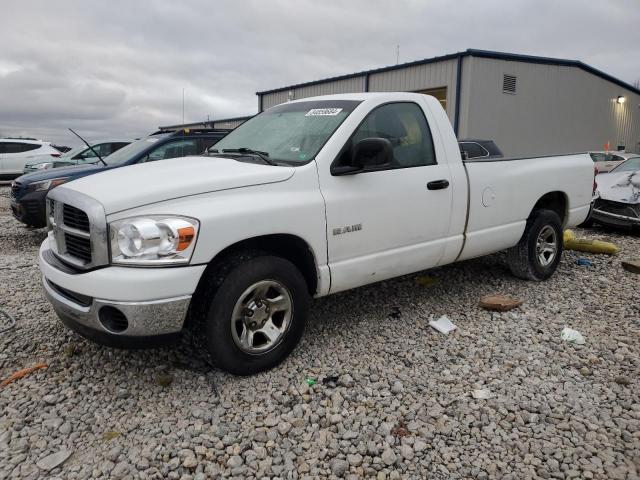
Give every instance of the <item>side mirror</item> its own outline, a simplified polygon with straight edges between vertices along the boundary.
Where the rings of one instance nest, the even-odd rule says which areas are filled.
[[[357,143],[354,147],[351,163],[353,166],[360,167],[365,171],[369,171],[387,168],[390,166],[393,155],[393,147],[391,143],[388,139],[380,138],[365,138]]]
[[[389,168],[393,155],[393,147],[391,143],[388,139],[380,138],[366,138],[356,143],[352,150],[348,165],[337,165],[331,167],[331,174],[335,176],[346,175],[350,175],[362,172],[374,171]]]

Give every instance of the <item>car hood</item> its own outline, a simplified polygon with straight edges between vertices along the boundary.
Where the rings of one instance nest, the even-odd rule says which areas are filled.
[[[172,159],[140,164],[119,168],[76,180],[58,188],[71,189],[92,197],[101,202],[105,209],[105,213],[109,214],[166,200],[205,193],[250,186],[281,182],[291,178],[295,171],[293,167],[267,165],[243,162],[226,158],[196,156]]]
[[[31,172],[17,178],[16,181],[24,184],[63,177],[70,175],[74,176],[77,175],[96,171],[105,168],[103,165],[89,164],[85,164],[81,165],[75,165],[64,167],[55,168]]]
[[[598,186],[598,192],[601,198],[605,200],[613,201],[632,204],[640,204],[640,170],[636,171],[630,171],[601,174],[596,177],[596,181]]]

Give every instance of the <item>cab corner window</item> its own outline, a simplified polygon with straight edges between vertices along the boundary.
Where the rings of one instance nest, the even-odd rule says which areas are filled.
[[[389,140],[392,146],[393,152],[390,168],[403,168],[433,165],[437,163],[431,134],[426,119],[422,110],[417,104],[408,102],[383,105],[372,111],[364,120],[353,135],[350,142],[350,151],[359,141],[369,138],[381,138]],[[348,156],[351,152],[345,152]],[[342,158],[340,163],[344,163]]]

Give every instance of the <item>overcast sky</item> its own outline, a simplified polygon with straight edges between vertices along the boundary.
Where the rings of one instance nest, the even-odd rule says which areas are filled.
[[[91,139],[143,136],[161,125],[182,122],[182,92],[185,88],[185,122],[253,114],[258,110],[255,92],[396,63],[396,45],[400,44],[400,63],[473,48],[577,59],[630,83],[640,79],[640,0],[585,1],[581,0],[439,1],[360,0],[344,1],[271,0],[267,1],[156,1],[27,0],[10,2],[3,8],[0,40],[0,135],[26,135],[70,145],[78,144],[65,129],[70,126]]]

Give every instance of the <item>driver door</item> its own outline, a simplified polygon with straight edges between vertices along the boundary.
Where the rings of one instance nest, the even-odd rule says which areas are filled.
[[[383,104],[370,112],[351,137],[336,162],[348,161],[354,145],[364,138],[386,138],[393,144],[393,159],[385,169],[346,175],[333,176],[328,171],[321,174],[321,188],[326,204],[328,254],[331,273],[331,293],[436,266],[443,255],[449,229],[451,204],[450,172],[446,163],[438,163],[430,129],[423,110],[418,104],[411,102]]]

